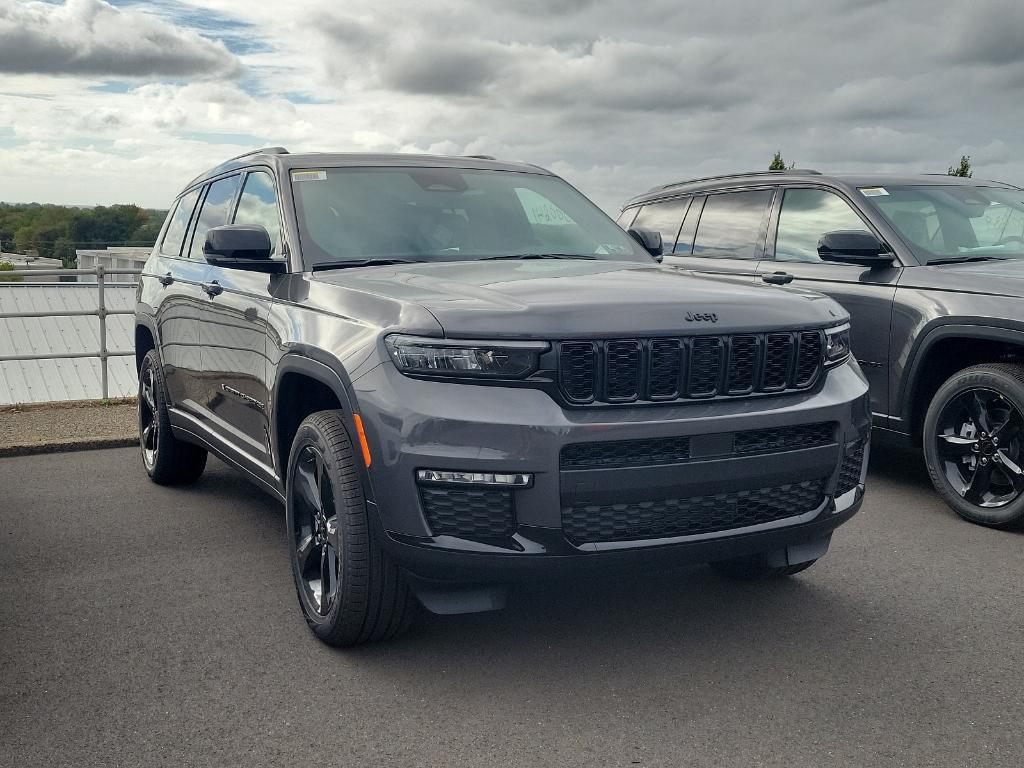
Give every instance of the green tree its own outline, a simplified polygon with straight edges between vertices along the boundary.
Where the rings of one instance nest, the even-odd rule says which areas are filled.
[[[776,151],[770,164],[768,169],[773,171],[786,169],[786,165],[783,159],[780,151]]]
[[[960,160],[959,166],[957,167],[951,166],[948,168],[947,175],[967,178],[971,178],[973,173],[971,166],[970,156],[963,155]]]
[[[71,269],[77,267],[77,257],[75,245],[68,237],[58,237],[54,243],[52,257],[57,258],[61,260],[64,268]]]

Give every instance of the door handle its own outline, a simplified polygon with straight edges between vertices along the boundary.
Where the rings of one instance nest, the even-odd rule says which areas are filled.
[[[175,282],[173,277],[169,271],[165,275],[158,277],[158,281],[165,287],[169,286]]]
[[[221,294],[224,289],[217,281],[213,281],[210,283],[205,283],[201,284],[202,289],[206,292],[209,297],[215,297]]]
[[[766,283],[774,285],[785,285],[792,282],[794,279],[793,275],[783,272],[776,272],[769,274],[762,274],[761,278]]]

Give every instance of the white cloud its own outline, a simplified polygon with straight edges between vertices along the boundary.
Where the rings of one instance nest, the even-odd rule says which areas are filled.
[[[221,76],[239,74],[239,62],[222,44],[204,38],[194,32],[176,27],[155,16],[133,10],[121,10],[101,0],[69,0],[62,5],[40,2],[18,2],[14,0],[0,0],[0,71],[19,74],[33,73],[62,76],[113,76],[135,78],[154,76]]]

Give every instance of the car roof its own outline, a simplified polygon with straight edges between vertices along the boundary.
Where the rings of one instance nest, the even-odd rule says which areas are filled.
[[[983,186],[1013,189],[1018,187],[1002,182],[960,177],[943,174],[826,174],[810,169],[789,169],[776,171],[760,171],[720,175],[677,182],[658,186],[632,198],[624,204],[625,208],[663,198],[729,188],[765,185],[808,183],[844,188],[848,190],[864,187],[877,187],[904,185],[961,186]]]
[[[230,159],[196,177],[186,186],[186,190],[209,179],[231,171],[262,164],[271,166],[279,170],[349,167],[392,167],[457,168],[471,170],[507,171],[548,175],[553,175],[550,171],[529,163],[504,161],[482,155],[451,156],[405,153],[289,153],[284,147],[270,147],[253,151]]]

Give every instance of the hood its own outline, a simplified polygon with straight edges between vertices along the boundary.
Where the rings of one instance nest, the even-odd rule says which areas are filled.
[[[447,262],[361,268],[318,272],[317,280],[420,305],[436,317],[449,338],[571,338],[625,335],[678,335],[801,328],[831,325],[848,317],[837,303],[817,293],[700,276],[680,269],[627,262],[574,260],[492,261]]]
[[[946,290],[1024,298],[1024,259],[999,260],[917,267],[904,270],[900,280],[900,287]]]

